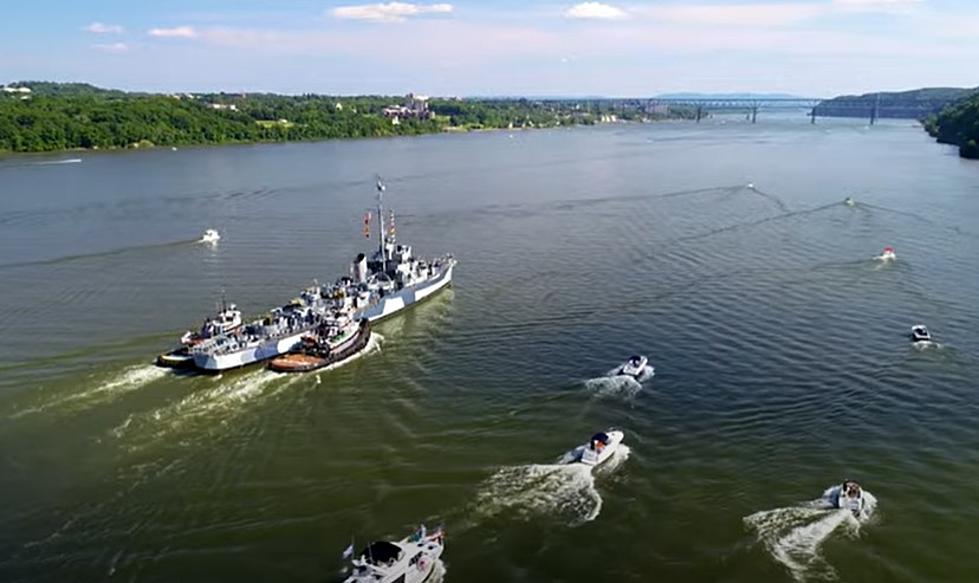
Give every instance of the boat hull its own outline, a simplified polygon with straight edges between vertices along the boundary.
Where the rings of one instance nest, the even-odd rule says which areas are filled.
[[[155,362],[157,366],[169,368],[191,368],[195,365],[193,358],[185,347],[182,347],[163,354],[158,355]]]
[[[373,322],[389,317],[412,305],[423,301],[451,284],[454,264],[446,268],[437,278],[415,286],[387,295],[371,305],[355,312],[354,317],[358,319],[366,319]]]
[[[194,366],[204,371],[215,372],[241,367],[271,359],[295,350],[301,339],[309,330],[305,329],[277,340],[269,340],[257,346],[247,348],[237,351],[220,354],[210,353],[194,353]],[[451,264],[438,277],[418,285],[388,295],[371,305],[354,313],[354,319],[366,319],[371,322],[392,316],[404,309],[431,297],[451,283],[454,264]]]
[[[290,373],[311,371],[334,365],[340,364],[362,352],[368,345],[371,334],[369,324],[363,324],[358,331],[354,339],[344,347],[336,350],[327,356],[318,356],[301,352],[282,355],[271,360],[268,364],[269,369],[277,372]]]

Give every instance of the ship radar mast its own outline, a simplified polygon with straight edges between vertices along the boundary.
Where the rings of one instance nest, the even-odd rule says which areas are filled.
[[[378,230],[379,238],[379,251],[381,259],[382,269],[385,273],[387,271],[386,264],[386,252],[385,248],[386,238],[384,226],[383,211],[383,194],[386,189],[386,187],[379,175],[376,175],[377,203]]]

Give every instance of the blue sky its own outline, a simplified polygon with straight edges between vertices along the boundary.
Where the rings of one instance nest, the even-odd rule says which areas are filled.
[[[815,96],[932,86],[979,86],[979,0],[678,0],[577,2],[485,1],[380,2],[293,0],[180,0],[154,1],[90,0],[85,2],[30,0],[5,3],[0,15],[0,82],[28,79],[85,81],[108,87],[160,91],[260,91],[350,94],[418,92],[439,95],[584,95],[639,96],[678,91],[775,91]]]

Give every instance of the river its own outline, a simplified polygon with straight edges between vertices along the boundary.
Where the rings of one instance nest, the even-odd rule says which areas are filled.
[[[0,581],[331,581],[341,576],[340,553],[351,541],[406,535],[418,523],[447,528],[444,581],[898,581],[975,580],[979,565],[973,546],[979,537],[979,276],[979,163],[965,161],[907,121],[817,120],[762,116],[756,126],[723,116],[708,121],[293,144],[1,158],[0,170]],[[250,316],[289,300],[315,279],[331,282],[368,243],[360,232],[362,214],[373,202],[373,174],[385,176],[400,238],[423,256],[453,252],[459,261],[452,289],[376,327],[383,339],[378,350],[338,370],[288,378],[256,367],[215,376],[177,375],[149,363],[214,309],[223,291]],[[553,465],[561,454],[607,426],[623,429],[628,449],[595,475]],[[858,479],[878,500],[874,515],[863,525],[805,504],[845,478]],[[603,376],[632,353],[648,354],[656,376],[641,384]],[[906,334],[918,321],[929,326],[940,345],[917,350]],[[205,228],[219,229],[223,239],[213,248],[195,242]],[[873,258],[886,244],[896,247],[897,261],[885,264]]]

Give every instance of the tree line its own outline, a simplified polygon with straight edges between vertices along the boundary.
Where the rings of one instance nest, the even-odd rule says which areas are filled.
[[[949,106],[936,115],[929,118],[925,121],[925,128],[938,142],[958,146],[960,155],[964,158],[979,159],[979,91],[970,97]]]
[[[479,100],[433,99],[429,101],[430,115],[400,117],[395,123],[383,113],[385,107],[402,102],[402,97],[377,96],[337,97],[319,95],[225,94],[165,95],[108,90],[80,83],[22,82],[13,85],[31,88],[31,94],[0,93],[0,151],[37,152],[76,149],[108,149],[137,147],[311,140],[425,134],[453,128],[465,129],[539,127],[595,123],[608,113],[608,105],[537,101],[522,99]],[[644,114],[637,108],[615,111],[619,119],[639,119]]]

